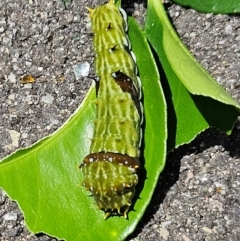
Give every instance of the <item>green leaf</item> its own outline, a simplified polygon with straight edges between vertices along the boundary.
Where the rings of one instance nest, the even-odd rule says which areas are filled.
[[[117,7],[121,7],[121,0],[115,0],[115,4]]]
[[[240,11],[240,1],[238,0],[172,0],[175,2],[181,5],[185,6],[189,6],[194,9],[201,12],[212,13],[220,13],[224,14],[235,13],[239,13]]]
[[[157,54],[160,60],[167,78],[167,82],[163,77],[162,82],[168,106],[168,128],[169,132],[168,143],[168,150],[191,141],[196,135],[210,126],[214,126],[229,133],[231,130],[234,122],[239,114],[239,106],[211,77],[197,62],[182,43],[175,32],[169,21],[160,1],[149,0],[145,28],[146,35]]]
[[[137,192],[134,205],[130,211],[128,221],[121,217],[111,217],[107,220],[103,220],[104,212],[98,210],[92,197],[80,186],[82,179],[82,174],[78,167],[88,152],[93,131],[93,120],[95,116],[95,108],[92,102],[95,98],[95,91],[92,87],[81,106],[65,125],[52,135],[38,142],[29,148],[20,150],[0,162],[0,186],[6,191],[10,198],[16,201],[24,214],[25,221],[30,231],[35,233],[43,232],[55,237],[69,241],[86,240],[123,240],[134,230],[149,203],[160,173],[164,167],[166,154],[166,106],[159,80],[159,76],[149,48],[144,36],[134,21],[130,19],[129,34],[139,65],[139,70],[143,87],[145,116],[143,154],[141,180],[137,187]]]

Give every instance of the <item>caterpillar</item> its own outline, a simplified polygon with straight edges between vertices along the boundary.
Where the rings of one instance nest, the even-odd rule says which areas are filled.
[[[96,118],[94,121],[94,135],[91,141],[90,154],[86,156],[80,165],[83,175],[83,181],[82,186],[91,192],[99,209],[104,210],[105,214],[104,219],[111,215],[122,215],[127,219],[127,214],[132,203],[132,199],[135,193],[135,186],[137,185],[140,166],[141,125],[143,112],[141,102],[141,84],[140,79],[137,75],[138,70],[135,61],[135,57],[131,50],[131,46],[127,34],[128,27],[127,22],[127,16],[124,10],[115,6],[113,0],[111,0],[93,9],[87,8],[91,19],[95,57],[95,65],[97,97],[94,102],[96,106]]]

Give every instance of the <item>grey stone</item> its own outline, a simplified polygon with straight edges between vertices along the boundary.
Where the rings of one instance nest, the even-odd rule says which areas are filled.
[[[6,213],[3,217],[4,220],[7,221],[16,221],[17,219],[17,213],[13,212],[8,212],[10,213]]]

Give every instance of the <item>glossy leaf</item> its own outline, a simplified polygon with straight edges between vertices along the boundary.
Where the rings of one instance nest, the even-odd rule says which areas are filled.
[[[239,13],[240,11],[240,1],[238,0],[193,0],[172,0],[175,2],[179,4],[184,6],[188,6],[196,10],[201,12],[212,13],[220,13],[224,14],[233,13]]]
[[[160,1],[149,0],[148,8],[145,27],[146,35],[157,54],[166,75],[167,79],[162,78],[165,94],[168,105],[168,128],[169,132],[168,147],[168,151],[178,146],[189,142],[194,139],[197,134],[211,126],[217,127],[229,133],[239,113],[239,105],[225,92],[221,86],[217,84],[205,70],[201,67],[182,43],[171,25]]]
[[[142,80],[144,99],[145,120],[144,127],[144,137],[141,180],[138,186],[134,205],[130,211],[128,221],[121,217],[111,217],[107,220],[103,220],[104,212],[98,210],[92,197],[80,186],[82,179],[82,174],[78,166],[88,152],[93,131],[93,121],[95,114],[95,108],[92,102],[95,98],[95,91],[93,86],[75,114],[69,119],[67,123],[52,135],[38,142],[29,148],[20,150],[0,162],[0,186],[6,191],[10,198],[16,201],[24,214],[25,221],[30,231],[35,233],[43,232],[55,237],[69,241],[78,240],[123,240],[134,230],[149,203],[159,175],[165,165],[166,147],[166,106],[159,80],[158,72],[146,40],[134,21],[130,19],[129,34],[139,65],[140,76]]]

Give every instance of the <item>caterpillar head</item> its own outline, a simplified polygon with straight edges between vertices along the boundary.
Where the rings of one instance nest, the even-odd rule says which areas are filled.
[[[113,153],[94,153],[85,157],[84,161],[80,166],[84,175],[84,179],[82,184],[85,188],[91,192],[99,209],[103,209],[105,212],[105,218],[115,213],[122,214],[127,218],[127,213],[131,205],[131,201],[135,193],[135,187],[138,182],[137,168],[139,168],[140,164],[137,158],[131,157],[125,155]]]

